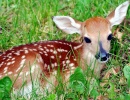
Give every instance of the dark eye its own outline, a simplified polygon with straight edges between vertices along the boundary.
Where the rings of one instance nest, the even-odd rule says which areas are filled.
[[[107,39],[107,40],[111,40],[113,36],[114,35],[110,34]]]
[[[87,43],[91,43],[91,40],[89,38],[85,37],[84,38],[85,42]]]

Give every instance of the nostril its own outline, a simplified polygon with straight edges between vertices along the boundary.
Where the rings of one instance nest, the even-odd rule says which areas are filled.
[[[101,61],[106,61],[110,56],[110,54],[108,53],[105,54],[101,56]]]
[[[100,61],[105,61],[109,58],[106,57],[104,57],[100,59],[102,60]]]

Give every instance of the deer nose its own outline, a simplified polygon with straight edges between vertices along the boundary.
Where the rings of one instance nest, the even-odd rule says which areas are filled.
[[[95,58],[102,62],[104,62],[108,61],[109,55],[110,54],[106,52],[106,49],[105,51],[102,45],[102,42],[99,42],[99,45],[100,49],[98,55],[97,53],[95,57],[97,57]]]
[[[108,60],[110,55],[108,54],[110,53],[105,53],[107,52],[103,53],[100,52],[95,56],[97,60],[98,59],[101,61],[107,61]]]

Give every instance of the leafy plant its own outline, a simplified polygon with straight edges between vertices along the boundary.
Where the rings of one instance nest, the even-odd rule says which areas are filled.
[[[55,100],[56,99],[56,95],[54,94],[50,94],[47,98],[47,100]]]
[[[83,73],[82,69],[78,67],[78,69],[77,67],[74,73],[74,75],[73,73],[70,77],[69,83],[70,81],[70,86],[74,91],[80,93],[78,94],[83,94],[83,93],[85,90],[85,86],[86,82],[87,82]]]
[[[3,99],[4,97],[4,100],[11,100],[10,94],[12,85],[12,82],[10,78],[6,76],[5,78],[4,76],[4,78],[0,80],[0,99]]]
[[[128,66],[125,66],[123,70],[125,78],[127,79],[127,83],[130,88],[130,66],[126,65]]]
[[[114,100],[114,99],[116,96],[115,89],[115,85],[111,82],[109,83],[110,87],[107,91],[108,93],[108,97],[113,100]]]
[[[72,92],[68,95],[68,97],[75,98],[76,98],[76,94],[77,92],[77,96],[78,94],[80,99],[80,95],[85,95],[85,98],[89,96],[95,99],[98,97],[96,96],[99,96],[98,90],[98,86],[99,86],[96,79],[90,77],[90,81],[89,83],[85,76],[85,74],[84,74],[82,69],[80,67],[76,68],[75,72],[74,73],[74,75],[73,73],[70,77],[69,83],[70,81],[69,87],[74,91]]]

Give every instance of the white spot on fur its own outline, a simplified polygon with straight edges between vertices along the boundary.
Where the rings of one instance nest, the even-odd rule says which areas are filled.
[[[8,67],[5,67],[4,69],[4,73],[6,73],[8,69]]]
[[[29,51],[34,51],[31,49],[29,49]]]
[[[55,50],[52,52],[55,54],[57,54],[57,51]]]
[[[0,68],[4,63],[3,61],[0,65]]]
[[[59,42],[57,43],[63,44],[63,42]]]
[[[55,47],[52,45],[46,45],[49,47]]]
[[[25,61],[27,59],[23,59],[20,63],[20,65],[16,71],[17,72],[24,67]]]
[[[11,59],[8,59],[5,61],[9,61]]]
[[[49,52],[49,49],[46,49],[47,52]]]
[[[16,52],[13,54],[20,55],[20,52]]]
[[[64,51],[60,48],[56,50],[59,52],[60,52]]]
[[[52,69],[53,69],[55,65],[53,64],[51,64]]]
[[[42,48],[38,48],[42,51],[45,49]]]
[[[10,75],[14,72],[8,72],[8,75]]]
[[[66,60],[66,64],[69,64],[70,62],[70,60]]]
[[[45,55],[46,56],[48,56],[47,52]]]
[[[62,64],[65,64],[65,61],[62,61]]]
[[[41,54],[43,54],[43,52],[38,52]]]
[[[20,49],[22,50],[18,50],[22,52],[23,51],[25,50]]]
[[[25,55],[24,55],[20,58],[24,59],[25,57]]]
[[[15,60],[15,58],[10,59],[13,60]]]
[[[61,56],[60,54],[59,58],[63,57]]]
[[[22,49],[26,50],[28,48],[25,47]]]
[[[58,66],[56,62],[54,63],[55,67]]]
[[[11,62],[8,62],[7,64],[8,66],[11,65]]]
[[[58,43],[58,41],[53,41],[56,43]]]
[[[51,50],[50,48],[50,52],[53,52],[52,48]]]
[[[83,46],[83,43],[79,45],[74,47],[74,50],[78,49]]]
[[[69,64],[70,67],[73,67],[74,65],[74,63]]]
[[[50,57],[53,59],[56,57],[52,56]]]
[[[64,58],[67,59],[68,59],[68,57]]]
[[[41,44],[40,46],[39,44],[38,48],[42,48]]]
[[[67,66],[65,65],[67,64],[63,64],[63,67]]]
[[[28,50],[25,50],[25,54],[29,53],[28,52]]]
[[[8,69],[8,67],[5,67],[4,70],[7,71]]]
[[[76,59],[73,60],[76,61]]]
[[[8,56],[8,58],[12,58],[12,56]]]
[[[43,47],[46,49],[47,49],[47,47]]]
[[[64,52],[68,52],[68,50],[64,50]]]
[[[33,51],[37,51],[37,49],[33,49]]]
[[[35,46],[39,45],[35,43],[34,46]]]
[[[16,51],[11,51],[13,53]]]
[[[16,61],[12,61],[11,64],[14,64],[15,62]]]
[[[47,64],[44,64],[44,67],[47,68]]]
[[[44,51],[42,51],[46,54],[48,52]]]

